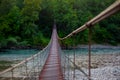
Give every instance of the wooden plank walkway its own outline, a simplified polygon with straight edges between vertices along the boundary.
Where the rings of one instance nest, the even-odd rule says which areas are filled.
[[[56,27],[54,27],[52,35],[52,38],[50,51],[47,59],[45,65],[44,65],[42,70],[40,74],[39,80],[63,80],[63,75],[61,65],[60,58],[58,50],[58,41]]]

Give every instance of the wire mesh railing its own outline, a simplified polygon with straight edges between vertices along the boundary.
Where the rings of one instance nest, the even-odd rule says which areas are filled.
[[[85,71],[73,61],[76,60],[74,61],[78,60],[73,58],[77,56],[74,56],[74,52],[73,54],[72,51],[75,52],[73,50],[69,51],[72,53],[69,53],[63,50],[61,50],[60,54],[61,52],[61,58],[62,60],[61,61],[63,70],[64,78],[66,80],[79,80],[80,78],[77,77],[80,76],[82,74],[84,77],[83,78],[81,77],[81,80],[85,79],[86,80],[90,79],[89,78],[88,73],[87,75],[88,70],[87,72]],[[80,72],[82,73],[78,73],[78,71]],[[77,78],[78,78],[79,79],[77,79]]]
[[[75,76],[80,75],[76,73],[76,70],[78,70],[83,74],[84,74],[85,77],[83,78],[86,80],[92,80],[91,77],[91,30],[92,26],[104,19],[115,13],[120,10],[120,0],[117,0],[114,4],[109,7],[104,11],[97,16],[86,23],[82,26],[77,29],[65,37],[64,38],[60,38],[60,40],[62,40],[67,39],[67,38],[72,36],[88,28],[89,28],[89,35],[88,40],[89,38],[88,42],[89,40],[88,46],[89,44],[88,51],[88,66],[87,64],[88,68],[87,71],[84,70],[77,65],[75,61],[76,61],[75,56],[76,58],[75,52],[73,52],[73,56],[68,55],[70,54],[65,54],[61,49],[59,45],[58,44],[60,58],[61,60],[61,65],[63,69],[62,70],[64,75],[64,79],[67,80],[76,80],[77,77]],[[48,56],[48,54],[50,50],[51,44],[51,40],[50,42],[46,48],[45,48],[37,54],[34,55],[28,58],[13,66],[7,69],[2,72],[0,72],[0,80],[39,80],[39,73],[41,72],[42,68],[46,61]]]
[[[62,68],[64,68],[63,72],[64,72],[65,79],[68,80],[77,80],[76,77],[77,79],[76,74],[77,76],[76,70],[78,70],[83,74],[84,74],[83,76],[86,76],[82,79],[82,77],[81,75],[81,80],[93,80],[91,78],[91,43],[92,31],[91,31],[93,26],[97,23],[101,21],[115,13],[119,11],[120,11],[120,0],[116,0],[115,3],[114,3],[109,7],[98,15],[89,21],[87,22],[82,26],[78,28],[66,36],[62,38],[60,38],[58,39],[62,41],[66,39],[67,39],[72,36],[74,36],[78,33],[86,29],[88,29],[89,33],[88,31],[88,58],[86,59],[87,61],[87,66],[86,64],[87,69],[85,70],[84,70],[77,65],[76,64],[75,60],[76,61],[75,57],[76,57],[74,50],[73,48],[73,56],[67,55],[67,57],[65,53],[64,56],[62,54],[62,58],[64,58],[63,62],[62,60],[63,65],[61,66],[65,66]]]
[[[43,50],[32,56],[24,60],[17,64],[16,64],[13,66],[1,72],[0,73],[0,80],[39,80],[39,74],[42,69],[43,65],[44,65],[46,60],[48,56],[49,51],[51,42],[50,42],[47,47],[43,49]]]

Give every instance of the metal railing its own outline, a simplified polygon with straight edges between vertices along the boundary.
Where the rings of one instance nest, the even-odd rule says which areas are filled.
[[[42,68],[45,63],[46,59],[47,59],[50,47],[51,41],[50,42],[47,47],[46,47],[41,51],[34,55],[24,60],[17,64],[16,64],[13,66],[1,72],[0,73],[0,80],[38,80],[39,78],[39,74],[42,69]]]
[[[66,36],[67,37],[61,38],[58,39],[62,40],[66,39],[68,38],[88,28],[89,28],[89,49],[88,53],[89,53],[88,61],[89,59],[88,64],[89,64],[88,67],[88,74],[84,72],[85,71],[81,69],[81,68],[76,65],[75,60],[75,51],[73,56],[72,58],[68,55],[67,57],[66,54],[63,53],[59,45],[58,44],[59,48],[59,53],[62,53],[58,55],[61,55],[61,64],[63,68],[64,78],[67,80],[75,80],[75,70],[77,69],[85,75],[87,79],[91,80],[91,69],[90,71],[91,67],[91,27],[97,23],[113,14],[120,10],[120,0],[118,0],[114,3],[104,11],[102,12],[97,16],[86,23],[82,26],[77,29]],[[15,65],[10,68],[7,69],[2,72],[0,72],[0,80],[39,80],[39,73],[41,72],[42,68],[45,63],[46,59],[47,59],[48,55],[51,45],[51,40],[50,42],[46,48],[45,48],[37,54],[34,55],[26,59]]]
[[[63,57],[66,59],[63,61],[64,63],[63,62],[64,66],[64,70],[65,68],[64,72],[66,77],[64,78],[67,80],[75,80],[75,67],[77,69],[85,75],[88,80],[92,80],[91,77],[91,38],[92,36],[91,31],[93,26],[97,23],[112,15],[113,14],[118,12],[119,10],[120,12],[120,0],[116,0],[113,4],[103,11],[98,15],[89,21],[87,22],[83,25],[72,32],[66,36],[62,38],[60,38],[58,39],[62,41],[69,38],[70,37],[74,36],[78,33],[79,33],[84,30],[87,29],[89,29],[88,38],[88,71],[87,72],[89,73],[86,73],[79,67],[75,64],[75,54],[73,51],[74,55],[73,53],[73,58],[72,59],[67,56]],[[72,63],[73,65],[73,70],[69,70],[72,69],[70,64]],[[69,74],[73,73],[72,74],[72,75]],[[65,73],[67,72],[67,74]],[[66,70],[67,68],[67,71]]]

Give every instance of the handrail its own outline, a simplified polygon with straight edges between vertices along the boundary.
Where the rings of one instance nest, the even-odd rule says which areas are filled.
[[[83,25],[72,32],[66,36],[62,38],[58,38],[61,40],[67,39],[69,37],[73,36],[73,35],[78,33],[88,28],[89,27],[90,27],[101,21],[106,18],[119,11],[120,9],[120,0],[115,1],[111,6],[110,6],[99,14],[95,17],[89,21],[87,22]]]
[[[50,41],[48,45],[41,51],[36,54],[31,56],[32,57],[29,57],[15,65],[1,72],[0,71],[0,75],[1,75],[12,70],[21,65],[33,59],[40,54],[46,49],[47,49],[51,41]]]
[[[74,66],[76,68],[81,72],[89,79],[89,76],[77,65],[67,56],[65,56]]]

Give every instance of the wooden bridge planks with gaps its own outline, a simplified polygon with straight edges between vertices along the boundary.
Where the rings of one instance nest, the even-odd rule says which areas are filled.
[[[58,42],[58,38],[56,29],[56,25],[54,25],[54,27],[51,40],[51,46],[48,57],[45,63],[45,65],[44,65],[39,77],[39,80],[63,80],[63,75],[62,71],[60,58],[58,48],[58,44],[59,46]]]

